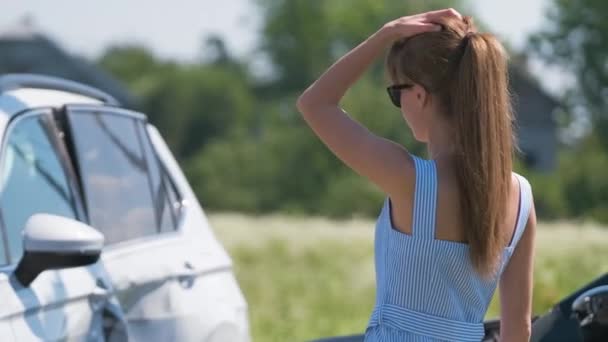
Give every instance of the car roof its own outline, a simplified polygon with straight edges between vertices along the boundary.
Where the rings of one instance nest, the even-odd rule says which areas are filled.
[[[100,105],[105,104],[115,106],[119,105],[117,101],[111,96],[95,88],[84,85],[76,82],[54,77],[29,74],[7,74],[0,77],[0,114],[6,120],[15,115],[27,109],[45,107],[61,107],[68,104]]]

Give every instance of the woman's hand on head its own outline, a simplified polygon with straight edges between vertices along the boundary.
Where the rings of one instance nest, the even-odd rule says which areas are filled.
[[[436,24],[440,18],[451,17],[462,19],[462,15],[454,9],[450,8],[441,10],[427,12],[409,16],[405,16],[391,21],[384,25],[383,29],[388,31],[393,39],[396,40],[409,37],[426,32],[441,31],[441,25]]]

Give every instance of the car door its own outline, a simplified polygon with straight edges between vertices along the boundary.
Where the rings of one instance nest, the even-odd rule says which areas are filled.
[[[193,338],[180,325],[186,325],[188,320],[198,318],[181,311],[179,301],[188,300],[187,290],[194,277],[192,260],[188,258],[191,243],[176,232],[179,218],[179,203],[171,202],[167,192],[167,185],[159,169],[152,166],[153,156],[150,151],[146,151],[142,143],[147,137],[144,130],[145,118],[139,114],[115,108],[72,106],[66,110],[89,217],[89,224],[103,233],[107,243],[102,258],[129,324],[130,339],[134,341],[181,341]],[[197,322],[197,327],[205,327]]]
[[[152,146],[143,115],[122,109],[90,106],[68,106],[67,113],[75,155],[89,215],[89,224],[103,232],[107,243],[102,258],[127,319],[130,341],[249,341],[248,335],[245,304],[232,273],[230,259],[213,237],[206,234],[204,217],[199,207],[184,205],[183,195],[159,160]]]
[[[48,213],[83,220],[84,214],[65,148],[54,120],[52,109],[37,109],[19,115],[12,120],[4,134],[0,162],[0,207],[2,235],[5,241],[3,257],[4,265],[0,270],[0,294],[2,301],[0,308],[0,323],[10,323],[16,341],[94,341],[103,339],[102,330],[102,313],[109,294],[107,287],[109,283],[100,265],[42,272],[29,286],[22,286],[11,273],[23,254],[22,231],[28,218],[35,213]],[[2,341],[10,339],[6,336],[2,336]]]

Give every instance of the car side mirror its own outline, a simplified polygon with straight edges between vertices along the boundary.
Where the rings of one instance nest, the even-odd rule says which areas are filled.
[[[96,263],[100,256],[104,242],[104,238],[102,234],[90,226],[72,219],[48,214],[35,214],[27,220],[23,233],[23,239],[24,253],[14,273],[17,280],[25,287],[29,286],[38,275],[46,270],[84,266]]]
[[[603,285],[592,288],[579,295],[574,301],[572,305],[572,316],[578,320],[581,333],[585,341],[605,341],[608,333],[608,285]]]

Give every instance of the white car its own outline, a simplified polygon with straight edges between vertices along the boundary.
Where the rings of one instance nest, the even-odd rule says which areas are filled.
[[[201,207],[180,168],[157,130],[147,122],[145,115],[121,108],[112,97],[98,90],[78,83],[45,76],[15,74],[0,77],[0,229],[0,341],[179,341],[240,342],[250,341],[246,302],[234,276],[230,257],[215,237]]]

